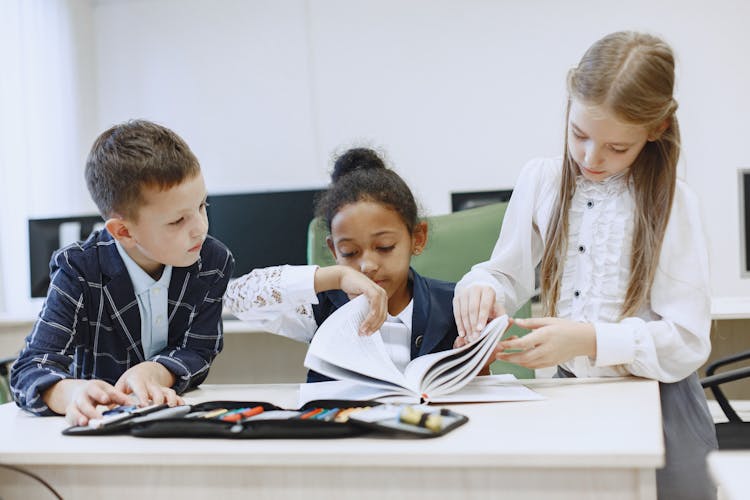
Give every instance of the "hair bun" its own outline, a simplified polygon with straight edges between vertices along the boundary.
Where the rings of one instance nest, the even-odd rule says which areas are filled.
[[[386,167],[383,161],[377,153],[371,149],[367,148],[354,148],[348,150],[336,159],[331,177],[332,182],[336,182],[344,176],[358,170],[381,169],[385,169]]]

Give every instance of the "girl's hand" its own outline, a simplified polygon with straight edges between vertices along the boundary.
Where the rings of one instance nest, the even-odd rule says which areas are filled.
[[[359,334],[364,335],[370,335],[378,330],[383,324],[387,318],[388,302],[388,297],[386,291],[362,273],[351,268],[341,266],[342,271],[339,282],[339,288],[347,294],[350,299],[363,294],[367,297],[370,307],[369,313],[360,326]]]
[[[166,403],[170,406],[183,405],[184,401],[171,387],[174,383],[174,375],[160,363],[145,361],[130,368],[119,378],[115,385],[116,390],[129,394],[134,394],[138,399],[138,405],[145,406],[152,404],[161,404]]]
[[[554,366],[578,356],[583,355],[596,358],[596,336],[594,326],[589,323],[582,323],[558,318],[546,317],[525,319],[515,318],[514,323],[523,328],[533,330],[528,334],[522,337],[514,337],[499,342],[495,352],[496,358],[533,369]],[[504,350],[520,350],[521,352],[508,353]]]
[[[315,291],[318,293],[329,290],[342,290],[348,295],[350,299],[360,295],[366,296],[370,306],[370,310],[367,316],[360,326],[359,334],[364,335],[370,335],[379,329],[387,318],[388,298],[386,291],[365,275],[357,270],[347,266],[339,265],[321,267],[316,270],[314,278]]]
[[[490,286],[477,284],[467,287],[456,293],[453,300],[453,309],[459,337],[454,344],[455,348],[477,338],[490,319],[502,316],[505,312],[504,306],[497,302],[494,289]]]

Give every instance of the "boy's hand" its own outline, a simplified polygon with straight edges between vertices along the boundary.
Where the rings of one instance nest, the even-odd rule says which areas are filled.
[[[64,413],[66,419],[70,425],[86,425],[90,419],[103,417],[97,408],[98,405],[112,406],[117,405],[127,405],[132,404],[131,398],[105,381],[95,379],[89,380],[67,379],[56,383],[41,396],[49,408],[57,413]]]
[[[546,317],[544,318],[514,319],[515,324],[523,328],[533,330],[528,334],[522,337],[514,337],[501,341],[496,348],[496,358],[524,366],[528,368],[543,368],[553,366],[567,361],[575,357],[584,355],[592,358],[596,358],[596,333],[593,325],[559,318]],[[522,352],[504,353],[505,349],[512,350],[519,350]]]
[[[174,375],[160,363],[146,361],[132,367],[125,372],[118,380],[114,388],[127,394],[134,394],[138,401],[139,406],[146,406],[150,404],[166,404],[173,406],[184,404],[183,400],[171,387],[174,383]]]
[[[453,310],[459,337],[465,340],[455,342],[453,347],[458,347],[469,341],[475,340],[490,320],[505,314],[505,308],[496,301],[495,291],[491,286],[476,284],[463,289],[456,293],[453,300]]]
[[[387,318],[388,302],[388,297],[385,290],[359,271],[345,266],[337,265],[323,268],[318,268],[315,274],[315,291],[318,292],[335,289],[339,289],[343,291],[351,298],[361,295],[367,296],[370,307],[369,313],[360,326],[360,335],[370,335],[379,329]]]

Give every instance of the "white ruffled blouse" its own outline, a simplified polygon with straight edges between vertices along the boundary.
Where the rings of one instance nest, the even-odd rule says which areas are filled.
[[[678,181],[673,204],[649,300],[634,317],[618,320],[629,282],[634,209],[634,201],[625,176],[620,174],[600,182],[592,182],[579,175],[569,215],[568,245],[557,309],[558,317],[593,323],[596,331],[597,351],[596,359],[580,356],[561,365],[579,377],[635,375],[670,382],[681,380],[702,365],[710,353],[710,303],[708,257],[697,199],[683,182]],[[523,168],[504,218],[500,236],[489,261],[477,265],[458,283],[457,290],[476,283],[489,284],[495,288],[499,299],[511,314],[534,294],[534,270],[541,259],[553,206],[559,187],[562,161],[558,159],[533,160]]]

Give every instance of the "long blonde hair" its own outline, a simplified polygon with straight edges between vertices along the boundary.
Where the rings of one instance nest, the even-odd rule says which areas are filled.
[[[559,296],[567,245],[568,214],[576,185],[576,178],[580,172],[568,149],[568,120],[571,99],[605,109],[622,122],[646,127],[654,140],[649,140],[628,170],[629,182],[633,188],[635,210],[630,279],[620,317],[633,316],[647,301],[658,263],[663,238],[670,214],[676,183],[676,168],[679,156],[680,142],[679,126],[675,114],[677,104],[673,97],[674,83],[674,58],[671,48],[658,37],[634,32],[616,32],[601,39],[589,48],[578,65],[569,72],[567,82],[569,98],[566,114],[565,141],[561,182],[547,234],[547,242],[541,264],[542,301],[547,314],[554,317]]]

